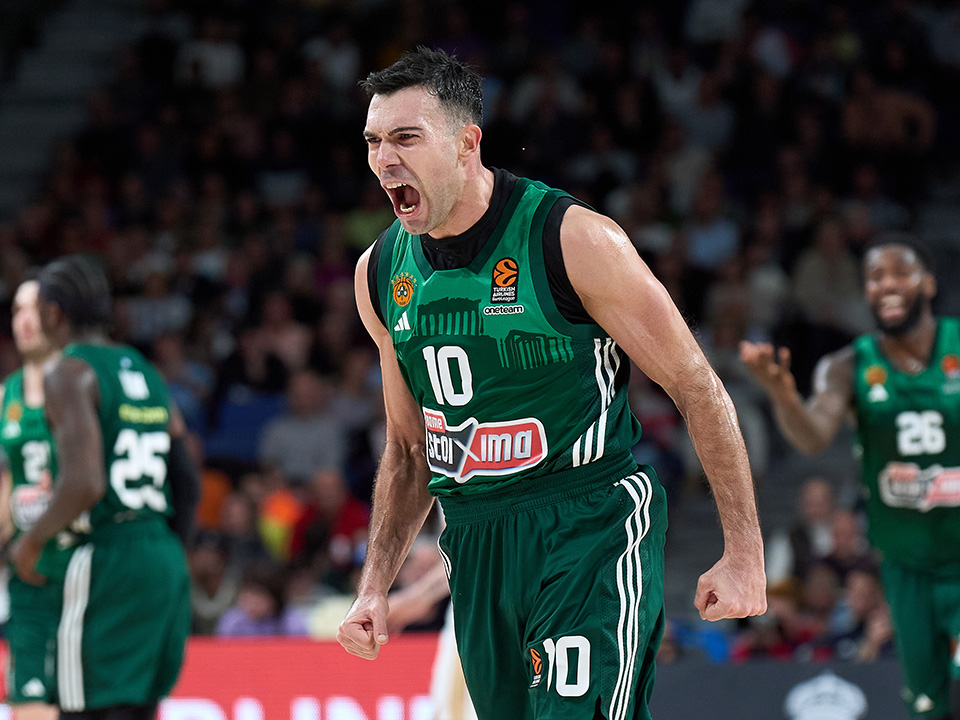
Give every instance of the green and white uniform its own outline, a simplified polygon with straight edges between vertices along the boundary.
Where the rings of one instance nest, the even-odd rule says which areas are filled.
[[[548,213],[563,193],[521,178],[515,185],[495,227],[472,262],[462,269],[434,270],[423,251],[421,237],[407,235],[397,221],[380,240],[375,294],[406,383],[423,413],[426,429],[426,458],[432,472],[430,491],[441,498],[448,526],[440,542],[450,576],[457,638],[468,686],[481,719],[590,716],[598,702],[609,719],[650,717],[645,704],[654,677],[653,660],[662,630],[662,553],[666,522],[664,494],[651,468],[638,468],[630,452],[641,431],[625,400],[629,360],[607,333],[595,324],[571,324],[557,309],[545,269],[543,239]]]
[[[6,628],[11,657],[8,678],[9,698],[12,703],[55,702],[55,674],[56,636],[60,615],[64,574],[73,544],[71,534],[66,532],[46,545],[37,569],[47,577],[47,584],[39,587],[26,583],[17,576],[11,564],[8,570],[9,576],[10,618]],[[12,478],[10,504],[15,536],[29,529],[48,506],[57,469],[52,437],[42,407],[29,406],[24,400],[23,369],[10,374],[4,382],[3,404],[0,408],[0,443],[7,458],[7,466]]]
[[[89,541],[75,551],[65,575],[63,613],[58,635],[58,683],[61,708],[69,712],[123,705],[150,705],[169,693],[178,677],[189,627],[189,582],[183,548],[165,521],[172,507],[166,476],[170,439],[168,432],[169,396],[167,385],[140,353],[130,347],[72,344],[64,348],[64,357],[82,359],[96,372],[100,400],[98,412],[102,433],[107,486],[105,496],[91,509]]]
[[[937,320],[936,338],[927,368],[914,376],[901,372],[886,359],[874,335],[863,335],[855,341],[855,401],[862,458],[862,478],[866,490],[869,540],[882,553],[885,591],[890,606],[909,704],[915,714],[931,718],[949,714],[948,689],[950,678],[960,679],[960,655],[951,655],[951,643],[960,639],[960,322],[951,317]]]

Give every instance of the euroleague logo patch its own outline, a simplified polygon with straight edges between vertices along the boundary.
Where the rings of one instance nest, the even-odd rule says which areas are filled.
[[[535,688],[540,684],[542,677],[542,658],[539,652],[535,648],[530,648],[529,651],[531,656],[531,660],[533,672],[533,678],[529,688]]]
[[[951,379],[960,377],[960,357],[955,354],[944,355],[941,361],[941,369],[946,376]]]
[[[492,272],[491,303],[516,303],[518,296],[518,271],[519,267],[517,261],[508,257],[499,260],[494,267]]]
[[[401,307],[405,307],[411,302],[415,286],[416,280],[413,276],[408,273],[402,272],[392,278],[392,297],[396,304]]]

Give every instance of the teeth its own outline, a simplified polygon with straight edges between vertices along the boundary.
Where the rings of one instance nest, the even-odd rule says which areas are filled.
[[[404,213],[409,213],[413,212],[416,207],[416,205],[410,206],[405,205],[401,203],[400,206],[400,211]]]
[[[388,183],[384,186],[388,189],[396,189],[401,187],[405,187],[407,185],[404,183],[398,182],[394,182],[392,183]]]

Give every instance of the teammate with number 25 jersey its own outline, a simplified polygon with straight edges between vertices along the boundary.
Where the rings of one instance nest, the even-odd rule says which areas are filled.
[[[44,331],[62,351],[62,356],[45,376],[46,412],[57,447],[60,470],[49,507],[11,551],[18,572],[31,573],[39,546],[84,511],[89,511],[90,532],[86,540],[72,555],[64,580],[63,614],[58,633],[58,691],[63,720],[146,720],[154,718],[158,701],[171,690],[180,670],[189,622],[189,583],[183,547],[166,520],[173,510],[170,477],[175,474],[174,435],[182,435],[182,420],[171,408],[168,388],[155,369],[134,348],[109,344],[100,328],[109,312],[110,298],[106,279],[99,267],[82,256],[70,256],[47,265],[40,274],[40,313]]]

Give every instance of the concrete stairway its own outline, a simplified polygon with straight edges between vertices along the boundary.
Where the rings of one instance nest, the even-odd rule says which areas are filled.
[[[134,42],[147,28],[137,0],[69,0],[57,11],[44,19],[39,45],[23,55],[15,80],[2,90],[0,98],[0,221],[13,217],[37,189],[50,164],[52,152],[58,139],[79,129],[86,115],[86,102],[93,90],[111,78],[113,59],[118,49]]]

